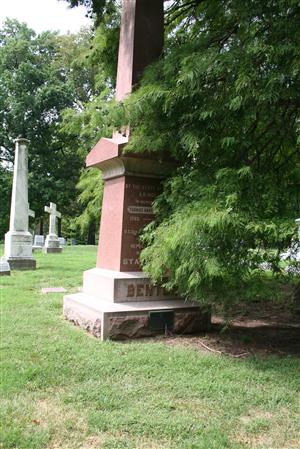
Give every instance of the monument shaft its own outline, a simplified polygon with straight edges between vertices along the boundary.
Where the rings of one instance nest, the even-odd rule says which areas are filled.
[[[152,202],[161,190],[160,183],[168,168],[168,164],[160,164],[153,155],[145,154],[135,154],[127,155],[123,154],[123,149],[128,142],[129,133],[127,128],[125,137],[120,133],[115,133],[112,139],[101,139],[87,157],[87,166],[96,166],[103,172],[104,182],[104,192],[100,230],[97,263],[98,268],[120,271],[141,271],[139,259],[141,247],[139,240],[139,234],[142,228],[153,220]],[[133,87],[140,79],[146,66],[150,64],[160,56],[163,48],[164,27],[163,0],[123,0],[117,75],[116,100],[123,101],[131,92]]]
[[[122,13],[118,62],[116,92],[116,101],[122,101],[132,91],[132,87],[138,82],[142,75],[145,68],[160,56],[163,48],[164,32],[164,25],[163,4],[163,0],[123,0]]]
[[[141,271],[139,256],[142,246],[139,240],[139,234],[141,229],[151,222],[154,218],[152,207],[153,200],[161,190],[159,179],[147,178],[135,176],[122,176],[105,181],[105,185],[102,212],[100,230],[99,248],[97,260],[97,267],[107,269],[119,271]]]
[[[28,204],[28,161],[27,146],[29,141],[25,139],[18,139],[16,142],[16,146],[14,166],[13,181],[12,196],[11,203],[10,226],[10,231],[28,231],[28,225],[29,221],[28,216],[29,209]]]

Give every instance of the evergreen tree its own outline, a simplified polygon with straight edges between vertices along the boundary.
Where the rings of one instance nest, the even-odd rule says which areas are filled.
[[[167,287],[177,287],[181,294],[201,300],[213,301],[252,296],[261,293],[265,276],[260,264],[268,263],[274,276],[286,283],[284,268],[280,260],[280,252],[291,244],[291,239],[296,238],[295,218],[299,215],[300,174],[299,121],[300,93],[300,8],[297,0],[248,1],[234,0],[228,1],[206,0],[190,2],[177,0],[169,7],[167,23],[168,36],[164,55],[159,62],[148,69],[138,90],[119,109],[115,119],[116,127],[130,121],[132,136],[128,149],[138,151],[164,151],[177,161],[178,170],[165,184],[165,190],[156,203],[157,221],[148,230],[143,240],[147,246],[142,255],[144,270],[160,283],[167,275]]]

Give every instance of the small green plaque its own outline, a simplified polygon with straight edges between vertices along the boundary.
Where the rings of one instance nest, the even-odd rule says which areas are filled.
[[[150,321],[149,325],[151,330],[161,330],[163,331],[168,330],[172,330],[174,325],[174,311],[151,311],[153,312],[149,312],[149,321]]]

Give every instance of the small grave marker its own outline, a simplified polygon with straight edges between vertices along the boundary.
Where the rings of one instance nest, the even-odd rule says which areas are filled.
[[[61,287],[48,287],[46,288],[42,288],[41,290],[43,294],[54,293],[65,293],[67,290],[65,288]]]

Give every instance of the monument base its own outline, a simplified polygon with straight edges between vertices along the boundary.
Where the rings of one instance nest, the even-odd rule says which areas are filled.
[[[62,248],[60,247],[43,247],[42,251],[45,253],[60,253],[62,252]]]
[[[81,327],[102,340],[111,339],[120,339],[144,337],[167,333],[182,334],[188,334],[209,330],[211,316],[210,311],[204,309],[197,303],[185,301],[159,287],[153,285],[143,272],[119,272],[96,268],[85,272],[84,276],[82,293],[68,295],[64,297],[64,315],[66,319]]]
[[[35,270],[36,268],[36,260],[33,258],[8,258],[7,261],[9,263],[11,270]]]
[[[35,252],[42,251],[43,247],[39,246],[33,246],[32,248],[32,252]]]
[[[58,238],[56,234],[48,234],[46,238],[45,244],[43,248],[43,252],[46,253],[60,253],[62,252],[62,248],[60,245]]]

